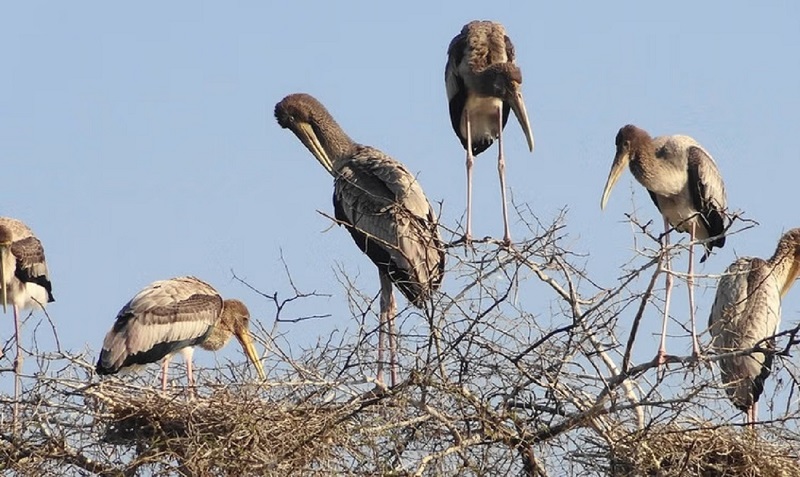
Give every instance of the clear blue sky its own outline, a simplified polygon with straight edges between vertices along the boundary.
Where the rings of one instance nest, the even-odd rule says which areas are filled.
[[[640,216],[660,220],[644,190],[626,172],[603,213],[598,203],[614,152],[614,135],[623,124],[634,123],[656,135],[682,133],[696,137],[716,159],[726,182],[730,206],[761,222],[758,228],[734,237],[697,272],[719,273],[738,255],[769,256],[783,230],[800,225],[797,190],[800,169],[797,136],[800,131],[800,4],[788,1],[757,5],[750,2],[557,2],[437,2],[140,2],[125,5],[107,2],[9,2],[0,9],[0,159],[2,163],[1,214],[26,220],[45,244],[57,301],[49,307],[65,349],[98,349],[119,308],[139,289],[154,280],[190,273],[206,279],[227,296],[246,300],[254,317],[269,322],[274,314],[271,305],[231,279],[231,269],[261,290],[291,293],[280,262],[281,249],[301,290],[331,293],[332,298],[307,301],[288,313],[333,313],[329,320],[284,327],[288,340],[305,345],[335,329],[354,328],[333,271],[337,262],[357,278],[362,289],[378,291],[375,269],[343,229],[335,228],[316,209],[331,213],[332,180],[291,133],[276,126],[273,105],[289,92],[308,92],[321,100],[354,139],[384,150],[416,172],[430,200],[443,203],[443,222],[451,227],[464,211],[464,152],[450,127],[443,77],[448,42],[471,19],[490,19],[504,23],[515,45],[536,142],[535,154],[528,153],[518,124],[512,119],[506,130],[508,183],[516,201],[528,202],[545,223],[568,207],[568,244],[588,255],[585,266],[597,281],[611,287],[633,249],[631,230],[622,221],[635,200]],[[480,155],[476,167],[474,235],[502,235],[495,147]],[[800,288],[784,301],[784,325],[800,320]],[[698,319],[704,325],[713,299],[713,290],[698,291]],[[670,352],[689,351],[689,339],[671,340]],[[0,337],[13,333],[10,314],[0,322]],[[544,304],[535,297],[522,297],[531,309]],[[685,307],[685,291],[677,291],[673,303]],[[645,329],[656,330],[659,315],[652,315]],[[233,346],[223,356],[245,359]],[[521,239],[526,231],[515,225],[511,235]],[[674,265],[685,271],[685,256]]]

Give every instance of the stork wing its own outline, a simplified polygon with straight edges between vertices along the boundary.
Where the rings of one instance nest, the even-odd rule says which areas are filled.
[[[154,282],[139,292],[119,312],[112,330],[106,335],[97,369],[102,374],[114,373],[124,367],[158,361],[167,355],[187,346],[193,346],[203,341],[218,321],[223,305],[222,297],[208,284],[194,277],[181,277],[168,280]]]
[[[459,71],[459,67],[464,59],[466,46],[467,26],[465,26],[461,33],[452,39],[448,48],[448,58],[445,70],[445,79],[451,124],[456,134],[462,142],[462,146],[466,148],[466,138],[462,138],[460,128],[461,118],[467,97],[464,81]]]
[[[725,210],[727,206],[726,192],[722,178],[716,164],[710,155],[698,145],[689,147],[687,151],[689,188],[694,205],[701,215],[707,226],[709,236],[717,236],[724,233],[726,222]],[[725,237],[723,236],[709,244],[712,246],[722,247],[725,243]]]
[[[773,342],[759,343],[776,333],[780,318],[780,294],[777,281],[765,261],[757,258],[740,258],[729,267],[719,281],[709,323],[712,340],[712,346],[718,353],[724,353],[751,348],[757,345],[769,348]],[[723,382],[726,386],[726,391],[736,407],[745,410],[758,399],[763,390],[763,384],[770,371],[773,359],[772,355],[761,353],[726,358],[719,361]]]
[[[421,306],[440,285],[444,269],[444,251],[438,231],[436,217],[416,178],[407,171],[404,166],[376,149],[361,146],[359,150],[340,170],[340,174],[335,183],[334,204],[337,219],[346,224],[354,240],[363,252],[367,254],[381,271],[387,274],[409,300],[417,306]]]
[[[16,265],[15,276],[24,283],[34,283],[40,286],[46,290],[48,295],[48,302],[53,302],[54,298],[52,294],[52,285],[49,278],[43,247],[40,240],[36,237],[31,235],[16,241],[11,244],[11,253],[16,257]]]

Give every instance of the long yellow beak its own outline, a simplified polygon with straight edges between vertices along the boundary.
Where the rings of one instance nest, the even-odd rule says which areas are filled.
[[[534,139],[527,112],[521,91],[517,91],[511,98],[510,105],[521,126],[531,152],[534,150]]]
[[[266,375],[256,352],[253,340],[250,334],[246,330],[240,334],[235,334],[242,347],[244,352],[248,358],[255,366],[261,380],[266,380]]]
[[[781,297],[783,297],[787,294],[794,284],[796,280],[800,279],[800,262],[796,259],[794,259],[791,266],[786,282],[783,285],[781,291]]]
[[[318,138],[311,125],[307,123],[299,123],[296,134],[301,141],[328,172],[333,175],[333,166],[332,162]]]
[[[4,315],[7,311],[7,303],[8,301],[6,279],[5,260],[7,252],[8,245],[2,244],[0,247],[0,286],[2,297],[1,296],[2,301],[3,311]]]
[[[611,192],[616,183],[619,179],[629,159],[628,153],[618,152],[615,156],[613,163],[604,188],[601,200],[601,210],[604,210]]]

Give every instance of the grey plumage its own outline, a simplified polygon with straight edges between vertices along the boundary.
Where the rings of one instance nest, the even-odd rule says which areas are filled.
[[[320,102],[308,94],[291,94],[275,105],[275,117],[281,127],[290,129],[334,178],[334,191],[333,200],[336,219],[347,228],[356,243],[378,268],[381,282],[381,306],[378,350],[380,367],[385,331],[384,327],[389,327],[390,349],[394,349],[392,326],[395,312],[392,284],[396,285],[411,303],[418,307],[424,307],[441,284],[445,261],[444,249],[438,230],[437,218],[418,181],[403,165],[377,149],[354,142],[344,131]],[[392,350],[392,382],[395,380],[395,355]]]
[[[181,350],[187,361],[187,374],[191,386],[193,382],[191,367],[191,348],[198,345],[206,349],[215,350],[220,348],[234,335],[240,341],[247,356],[255,366],[261,378],[266,378],[254,349],[248,328],[249,313],[244,305],[237,300],[224,300],[212,286],[197,278],[188,276],[153,282],[135,295],[118,313],[113,327],[106,335],[96,369],[99,374],[113,374],[124,368],[163,360],[162,388],[166,388],[166,368],[172,355]]]
[[[451,122],[454,131],[466,151],[467,193],[466,219],[464,241],[470,243],[471,236],[472,170],[475,156],[484,151],[498,139],[498,171],[501,189],[504,226],[504,243],[511,244],[505,185],[505,167],[502,136],[510,111],[514,111],[524,133],[530,150],[534,150],[534,139],[521,89],[522,77],[520,68],[516,65],[514,47],[502,24],[489,21],[473,21],[464,26],[459,34],[454,37],[448,47],[445,71],[445,83]]]
[[[800,275],[800,229],[793,229],[783,235],[773,256],[767,260],[756,258],[740,258],[728,267],[718,283],[715,299],[709,318],[709,327],[712,338],[711,345],[718,353],[727,353],[757,347],[774,350],[774,341],[767,339],[777,333],[781,316],[781,299]],[[722,380],[728,395],[735,407],[748,413],[748,421],[753,422],[756,416],[755,406],[763,390],[764,382],[770,373],[773,357],[769,353],[755,352],[754,353],[724,358],[719,361]]]
[[[2,259],[3,275],[8,301],[20,310],[44,305],[54,301],[51,284],[43,247],[41,241],[35,236],[30,228],[20,220],[7,217],[0,217],[0,235],[6,240],[0,240],[0,244],[8,253],[3,253]]]
[[[644,186],[663,217],[665,226],[664,242],[668,247],[670,226],[690,234],[690,240],[715,238],[702,244],[706,250],[700,261],[705,261],[713,247],[722,247],[725,243],[726,214],[727,200],[722,177],[711,155],[691,137],[681,135],[657,137],[654,141],[644,129],[629,124],[619,130],[615,139],[616,153],[601,197],[601,210],[605,207],[614,186],[627,165],[638,182]],[[671,291],[673,280],[668,253],[665,257],[665,303],[660,344],[657,354],[658,365],[664,364],[666,354],[665,343]],[[687,281],[693,353],[699,356],[700,350],[696,329],[693,282],[694,260],[694,247],[690,245]]]

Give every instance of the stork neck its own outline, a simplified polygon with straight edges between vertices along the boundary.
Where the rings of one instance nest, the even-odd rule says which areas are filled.
[[[217,323],[204,341],[200,345],[203,349],[211,351],[216,351],[222,348],[230,341],[232,334],[222,323]]]
[[[655,148],[651,141],[640,145],[632,151],[629,165],[631,172],[638,181],[646,188],[650,191],[658,195],[671,196],[679,193],[683,184],[678,180],[674,181],[670,179],[677,179],[685,175],[685,171],[681,171],[679,167],[672,161],[656,157]]]
[[[342,160],[350,156],[355,145],[354,141],[350,138],[334,119],[328,114],[324,114],[317,118],[313,126],[321,145],[332,162],[335,169],[338,169],[337,164],[341,164]]]
[[[781,287],[781,296],[784,296],[792,286],[794,282],[800,275],[800,259],[798,259],[798,252],[795,247],[783,242],[780,242],[774,255],[770,258],[769,263],[773,270],[774,275]]]

